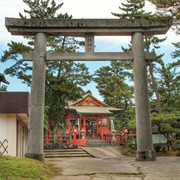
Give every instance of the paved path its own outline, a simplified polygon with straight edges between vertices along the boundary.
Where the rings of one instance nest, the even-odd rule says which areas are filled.
[[[135,161],[135,158],[131,158],[121,155],[116,148],[112,147],[105,147],[97,148],[87,147],[83,149],[92,155],[96,158],[87,157],[65,158],[55,159],[51,159],[48,161],[57,165],[55,166],[61,167],[62,169],[61,175],[51,178],[51,180],[180,180],[180,157],[157,157],[157,161],[146,161],[142,162],[138,161]]]

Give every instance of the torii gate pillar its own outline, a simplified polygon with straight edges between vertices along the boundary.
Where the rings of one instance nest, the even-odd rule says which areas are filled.
[[[46,54],[46,34],[44,33],[37,33],[35,36],[35,46],[34,51],[33,70],[32,78],[31,91],[31,95],[32,93],[31,100],[30,114],[29,129],[28,136],[27,153],[24,155],[27,157],[39,160],[43,162],[44,162],[45,156],[43,152],[43,141],[44,121],[44,108],[45,90],[46,64],[45,60]]]
[[[143,34],[138,32],[132,35],[132,42],[134,58],[133,63],[133,71],[134,81],[135,101],[136,121],[136,127],[137,143],[136,160],[141,161],[147,160],[145,161],[152,160],[150,161],[156,160],[156,155],[154,149],[153,151],[152,135],[151,124],[150,115],[150,111],[148,94],[147,79],[146,64],[144,51]]]

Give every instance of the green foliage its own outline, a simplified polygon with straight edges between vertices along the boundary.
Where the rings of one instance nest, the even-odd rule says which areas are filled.
[[[122,7],[118,7],[123,11],[121,14],[113,13],[112,14],[121,18],[132,19],[143,18],[148,19],[152,19],[156,20],[156,16],[155,14],[147,13],[144,10],[145,5],[145,1],[141,0],[127,0],[127,4],[123,3],[121,3]],[[149,89],[149,94],[151,98],[153,98],[155,94],[156,98],[156,100],[155,104],[158,105],[159,112],[161,112],[161,108],[160,99],[159,95],[158,88],[154,74],[155,66],[153,69],[153,65],[154,67],[157,63],[159,66],[159,61],[160,61],[163,55],[164,54],[159,55],[156,55],[156,58],[154,62],[150,61],[147,62],[147,68],[148,66],[150,71],[148,75]],[[161,38],[161,39],[156,36],[144,36],[144,51],[150,52],[154,52],[155,54],[155,50],[160,48],[159,43],[160,43],[166,40],[166,38]],[[124,114],[124,121],[127,121],[124,123],[128,124],[128,119],[131,120],[135,119],[134,118],[134,116],[133,116],[126,118],[126,116],[128,115]],[[129,48],[122,48],[123,51],[126,52],[130,50],[132,50],[132,44],[129,44]]]
[[[65,61],[61,62],[51,63],[48,63],[49,70],[46,75],[46,105],[50,107],[48,113],[49,120],[53,120],[55,122],[60,122],[64,116],[65,112],[64,108],[66,104],[66,101],[70,100],[74,100],[80,97],[84,92],[82,88],[79,86],[84,86],[91,81],[91,77],[89,74],[88,69],[84,64],[76,63]]]
[[[33,49],[29,46],[24,45],[23,43],[19,43],[12,41],[10,41],[12,42],[7,44],[7,45],[9,49],[4,51],[3,53],[4,53],[2,57],[1,58],[1,62],[6,63],[4,62],[11,61],[13,65],[10,67],[5,69],[5,74],[7,74],[13,77],[15,76],[19,79],[21,79],[23,83],[26,83],[29,87],[31,84],[31,76],[32,66],[28,65],[30,64],[26,62],[23,62],[22,56],[21,54],[29,51]]]
[[[174,110],[178,110],[179,109],[180,99],[180,78],[179,73],[180,61],[178,60],[177,62],[173,62],[166,65],[165,65],[162,60],[161,65],[161,67],[157,69],[159,74],[160,74],[160,78],[158,80],[159,92],[161,95],[161,100],[163,109],[171,111],[174,109]]]
[[[45,112],[44,117],[44,128],[47,130],[49,126],[49,121],[48,112],[50,107],[49,106],[45,106],[44,111],[45,111],[44,114]]]
[[[29,6],[30,10],[24,10],[24,13],[29,14],[31,19],[36,19],[34,18],[40,19],[38,18],[47,19],[57,19],[62,18],[63,15],[61,14],[57,14],[59,15],[55,16],[57,11],[62,7],[63,3],[56,5],[55,1],[53,0],[23,0],[24,3],[28,6]],[[19,15],[22,18],[26,18],[26,16],[23,16],[20,12]]]
[[[175,112],[167,114],[167,113],[162,114],[152,113],[151,115],[152,127],[156,127],[154,133],[160,133],[164,134],[171,133],[180,133],[179,125],[178,119],[180,119],[180,113],[179,111],[175,111]],[[128,122],[128,128],[131,130],[135,130],[136,126],[136,121],[137,120],[133,119],[132,120]]]
[[[178,121],[176,120],[180,119],[180,112],[177,112],[177,114],[172,113],[170,114],[158,114],[154,113],[151,115],[152,125],[153,126],[157,126],[159,132],[164,134],[165,133],[176,133],[180,132],[180,130],[178,127],[177,129]]]
[[[123,62],[118,62],[120,61],[114,62],[112,61],[110,65],[111,66],[104,66],[100,68],[100,69],[96,71],[94,76],[94,80],[97,84],[96,88],[97,87],[99,91],[99,92],[104,99],[104,102],[111,106],[120,108],[127,109],[128,105],[132,103],[131,101],[133,92],[133,88],[125,82],[125,81],[127,77],[131,78],[132,76],[132,68],[130,63],[128,61],[127,63]]]
[[[48,179],[58,173],[60,173],[61,169],[59,168],[57,168],[53,165],[48,163],[48,164],[35,160],[26,158],[21,158],[8,156],[0,155],[0,179]]]
[[[65,111],[64,109],[66,104],[65,102],[70,99],[75,99],[80,97],[83,91],[81,87],[85,85],[90,82],[91,78],[88,71],[88,68],[83,64],[66,61],[60,62],[47,62],[46,83],[46,95],[45,104],[50,108],[46,112],[50,121],[59,122],[61,121],[64,115]],[[71,19],[72,17],[67,14],[57,13],[57,11],[61,8],[63,4],[56,5],[55,1],[53,0],[50,3],[50,0],[42,1],[36,1],[32,2],[28,0],[23,1],[29,6],[30,10],[25,10],[24,12],[30,15],[30,18],[56,19]],[[82,42],[75,39],[71,37],[62,36],[58,37],[49,36],[47,40],[47,48],[52,52],[76,52],[82,44]],[[34,42],[29,42],[32,44]]]
[[[5,91],[6,93],[7,89],[7,86],[3,85],[1,86],[0,87],[0,92]]]
[[[162,38],[160,38],[156,36],[144,36],[144,43],[145,49],[144,47],[145,51],[150,52],[152,51],[153,52],[156,50],[154,49],[159,49],[160,47],[159,43],[164,42],[167,38],[168,37]]]
[[[133,87],[129,84],[125,82],[129,80],[133,81],[132,80],[132,66],[131,62],[119,61],[116,62],[112,61],[109,66],[104,66],[99,69],[95,72],[93,80],[97,83],[96,87],[103,98],[105,103],[113,107],[122,108],[123,112],[125,112],[125,114],[119,113],[121,114],[114,115],[115,128],[121,130],[126,123],[127,123],[130,113],[129,113],[131,108],[133,104]]]
[[[175,33],[180,34],[180,25],[179,27],[180,23],[180,1],[178,0],[148,0],[151,2],[156,5],[157,9],[157,16],[165,17],[169,17],[167,18],[167,22],[170,16],[171,20],[173,20],[173,29],[177,32]]]
[[[143,8],[145,7],[145,0],[127,0],[127,4],[123,3],[121,3],[122,6],[118,8],[121,10],[126,13],[118,14],[120,13],[112,13],[113,15],[121,18],[130,19],[135,19],[139,18],[146,19],[151,19],[155,17],[155,15],[152,15],[151,12],[145,12]]]
[[[152,121],[152,125],[154,128],[154,132],[157,133],[163,134],[167,139],[168,142],[174,150],[177,150],[175,143],[176,142],[177,134],[179,134],[180,132],[179,124],[178,119],[180,119],[180,112],[175,112],[177,113],[165,114],[155,114],[153,113],[151,117]]]
[[[121,154],[125,156],[129,156],[134,157],[135,155],[135,153],[133,149],[132,148],[132,147],[123,146],[119,146],[119,150]]]
[[[135,131],[136,129],[136,120],[135,119],[131,119],[130,122],[129,120],[127,125],[130,130],[131,131]]]
[[[64,114],[65,102],[70,99],[75,99],[80,97],[83,91],[82,86],[86,85],[90,82],[91,78],[87,67],[83,64],[77,63],[70,61],[58,61],[54,62],[50,62],[46,63],[46,90],[45,107],[49,107],[45,109],[45,122],[53,120],[57,122],[61,121]],[[11,76],[16,77],[20,79],[29,86],[31,86],[32,70],[32,63],[28,63],[24,62],[21,58],[21,53],[28,51],[33,50],[34,41],[34,37],[29,37],[24,37],[29,40],[28,45],[24,45],[21,43],[12,42],[8,44],[9,50],[5,51],[3,56],[1,58],[1,62],[5,62],[9,61],[12,62],[12,66],[6,69],[5,73]],[[42,19],[69,19],[73,18],[66,13],[65,14],[59,13],[63,3],[57,5],[54,0],[22,0],[28,6],[28,10],[24,10],[25,15],[19,13],[21,18],[29,18],[33,19],[37,18]],[[53,36],[48,36],[47,41],[47,50],[51,52],[77,52],[84,43],[72,37],[61,36],[57,37]],[[47,127],[47,124],[44,126]]]
[[[179,58],[179,62],[180,60],[180,42],[176,42],[178,43],[172,43],[176,49],[175,50],[175,51],[171,53],[171,55],[173,59],[178,58]]]
[[[180,151],[180,140],[176,140],[178,141],[175,141],[175,145],[178,150]]]

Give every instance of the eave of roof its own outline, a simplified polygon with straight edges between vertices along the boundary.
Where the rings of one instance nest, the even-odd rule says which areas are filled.
[[[115,112],[120,112],[123,110],[116,108],[110,107],[106,107],[90,106],[71,106],[70,105],[69,110],[76,110],[77,113],[83,115],[81,114],[96,115],[111,115]]]

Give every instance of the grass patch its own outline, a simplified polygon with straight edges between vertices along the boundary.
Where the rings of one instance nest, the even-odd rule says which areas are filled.
[[[31,180],[32,179],[40,179],[44,180],[49,179],[49,178],[54,176],[59,173],[60,174],[61,169],[56,167],[55,166],[55,165],[47,163],[43,163],[39,161],[33,159],[27,158],[23,158],[15,157],[0,155],[0,179],[16,180],[25,179]]]
[[[128,147],[124,146],[119,146],[119,150],[122,155],[133,157],[135,156],[135,150],[132,149]],[[156,156],[180,156],[180,151],[168,151],[164,152],[160,151],[162,152],[156,152]]]
[[[156,152],[156,155],[159,156],[178,156],[179,152],[180,151],[168,151],[166,152]]]
[[[124,146],[119,146],[119,150],[122,155],[133,157],[135,156],[135,151],[128,147]]]

